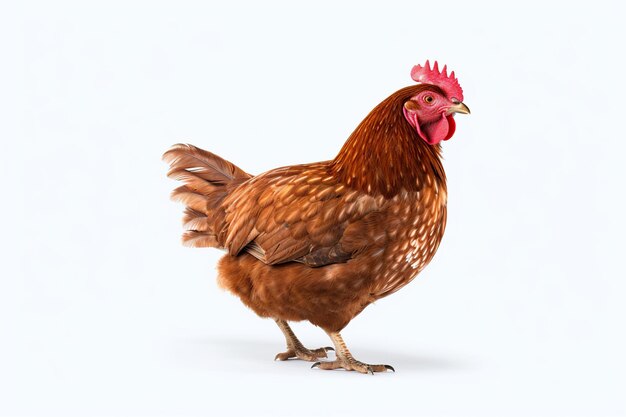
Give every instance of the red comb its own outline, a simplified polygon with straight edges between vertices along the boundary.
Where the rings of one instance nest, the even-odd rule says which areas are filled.
[[[448,76],[447,71],[447,66],[444,65],[443,71],[439,71],[438,64],[436,60],[432,69],[431,69],[429,61],[427,60],[424,66],[418,65],[414,66],[411,72],[411,78],[417,82],[433,84],[443,89],[450,98],[454,98],[460,101],[463,101],[463,92],[453,70]]]

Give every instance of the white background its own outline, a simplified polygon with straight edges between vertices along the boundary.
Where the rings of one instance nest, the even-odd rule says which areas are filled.
[[[389,415],[467,416],[626,416],[624,228],[624,51],[623,6],[606,2],[477,3],[473,2],[305,3],[109,2],[3,2],[0,8],[0,177],[2,193],[0,307],[0,415],[74,416]],[[398,372],[371,376],[309,369],[310,363],[271,361],[285,345],[274,322],[260,319],[215,284],[217,251],[184,248],[179,243],[181,207],[167,199],[175,183],[165,178],[166,166],[159,158],[169,145],[183,140],[216,152],[254,174],[283,165],[333,158],[347,136],[373,106],[400,87],[410,84],[409,69],[427,58],[441,60],[457,72],[473,115],[457,117],[457,134],[443,146],[449,183],[449,225],[438,255],[420,277],[402,291],[369,307],[347,327],[343,336],[359,360],[393,364]],[[330,344],[323,331],[303,322],[293,328],[310,348]]]

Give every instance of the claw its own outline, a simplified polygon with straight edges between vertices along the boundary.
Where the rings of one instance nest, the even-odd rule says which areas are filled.
[[[325,347],[324,349],[327,351],[334,351],[336,350],[332,347]]]
[[[318,362],[314,363],[311,367],[311,369],[318,367],[321,365],[321,362]]]
[[[281,361],[285,361],[292,357],[292,352],[288,350],[288,351],[280,353],[278,353],[275,357],[274,361],[280,360]]]
[[[374,375],[374,371],[372,367],[371,366],[367,366],[368,373],[372,375]]]
[[[395,370],[392,366],[388,365],[384,365],[385,368],[394,372],[395,374]]]

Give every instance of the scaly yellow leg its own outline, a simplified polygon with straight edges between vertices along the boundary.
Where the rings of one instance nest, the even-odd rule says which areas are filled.
[[[279,319],[275,319],[276,323],[283,333],[285,337],[287,346],[287,351],[277,354],[275,360],[285,361],[291,358],[296,358],[307,361],[315,361],[320,358],[327,358],[327,351],[335,350],[331,347],[324,347],[317,349],[310,350],[304,347],[292,330],[286,321]]]

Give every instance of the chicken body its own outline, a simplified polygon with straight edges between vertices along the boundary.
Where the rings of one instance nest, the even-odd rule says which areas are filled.
[[[188,230],[182,238],[189,245],[223,248],[228,252],[220,261],[218,267],[220,285],[236,295],[260,316],[274,318],[285,335],[288,351],[277,355],[278,360],[293,357],[313,361],[325,357],[327,348],[311,350],[304,348],[286,322],[306,320],[326,330],[335,346],[337,361],[315,363],[322,369],[342,368],[370,373],[392,369],[389,365],[368,365],[354,359],[338,333],[369,304],[398,290],[412,280],[430,261],[437,250],[445,229],[447,196],[445,175],[441,164],[439,145],[426,143],[402,114],[408,100],[425,91],[441,92],[435,85],[420,84],[399,90],[376,107],[357,128],[334,160],[275,169],[254,177],[215,155],[189,145],[176,145],[163,156],[172,165],[169,176],[186,183],[174,191],[173,197],[188,205],[184,221]]]
[[[254,223],[253,234],[262,236],[249,251],[238,256],[224,255],[218,266],[220,285],[239,296],[243,302],[261,316],[293,321],[307,320],[329,332],[339,332],[370,303],[395,291],[408,283],[432,258],[443,234],[446,217],[446,199],[445,184],[435,182],[419,191],[403,191],[388,199],[382,195],[374,196],[346,187],[329,174],[329,162],[292,167],[270,171],[241,186],[226,199],[225,204],[236,210],[256,209],[260,212]],[[276,189],[288,190],[289,199],[284,207],[278,198],[265,202],[266,192],[275,195],[271,183],[277,184]],[[310,201],[313,196],[325,195],[325,200]],[[247,197],[229,205],[241,193]],[[296,258],[298,262],[284,262],[285,258]],[[296,207],[293,218],[289,217],[291,207]],[[277,230],[281,235],[276,237],[272,232]],[[319,248],[309,253],[310,247]]]

